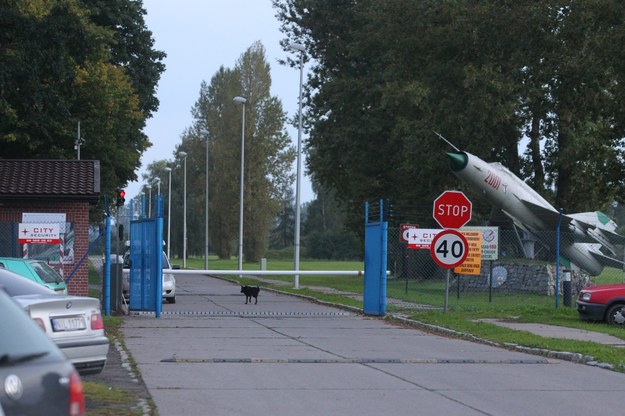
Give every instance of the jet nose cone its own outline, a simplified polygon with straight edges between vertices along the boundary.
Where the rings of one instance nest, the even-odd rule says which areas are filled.
[[[450,161],[450,168],[454,171],[461,171],[467,166],[468,162],[468,156],[463,152],[448,152],[447,155]]]

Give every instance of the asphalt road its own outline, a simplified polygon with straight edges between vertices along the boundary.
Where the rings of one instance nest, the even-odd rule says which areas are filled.
[[[520,415],[582,415],[622,413],[625,390],[625,374],[580,364],[550,359],[429,333],[290,296],[261,290],[257,305],[247,304],[237,285],[206,276],[178,276],[177,281],[177,304],[163,304],[163,316],[132,315],[125,318],[122,329],[127,347],[138,368],[160,415],[381,415]]]

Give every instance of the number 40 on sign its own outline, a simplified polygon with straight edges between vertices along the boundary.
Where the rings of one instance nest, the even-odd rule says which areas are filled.
[[[465,237],[459,232],[455,230],[449,229],[441,232],[436,235],[433,240],[430,247],[430,252],[432,257],[439,266],[450,269],[460,265],[466,260],[468,253],[468,243]]]

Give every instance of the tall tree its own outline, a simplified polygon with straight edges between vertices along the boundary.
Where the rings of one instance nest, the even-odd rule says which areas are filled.
[[[0,135],[0,158],[74,158],[78,121],[85,142],[81,147],[81,159],[101,159],[101,191],[112,196],[115,188],[135,179],[141,155],[151,144],[142,131],[145,121],[158,106],[155,94],[155,87],[164,68],[162,61],[164,53],[154,50],[151,34],[145,26],[141,1],[126,0],[83,2],[71,0],[8,0],[0,4]]]
[[[537,2],[495,2],[408,0],[398,2],[291,0],[274,2],[288,44],[293,40],[305,45],[308,56],[315,60],[307,85],[308,166],[315,180],[338,191],[337,196],[348,203],[352,224],[359,224],[363,200],[391,197],[398,212],[421,206],[430,211],[430,201],[445,188],[462,186],[448,171],[444,155],[445,144],[434,136],[433,130],[440,131],[458,146],[490,161],[501,161],[516,173],[532,179],[532,184],[543,194],[555,193],[549,197],[568,211],[588,209],[623,194],[625,187],[623,165],[623,51],[614,47],[624,39],[625,12],[618,1],[602,0],[597,2],[544,0]],[[528,154],[523,165],[517,149],[529,137]],[[593,200],[576,197],[578,191],[595,196]]]
[[[220,257],[227,258],[235,253],[234,247],[238,237],[240,163],[241,143],[245,141],[244,182],[244,227],[243,250],[246,261],[258,261],[266,250],[273,220],[281,208],[281,188],[292,181],[290,170],[294,157],[294,150],[284,129],[286,118],[280,100],[270,95],[270,68],[266,61],[265,50],[261,43],[255,42],[238,60],[234,69],[221,68],[213,77],[210,84],[202,83],[200,96],[193,109],[194,123],[183,135],[183,143],[190,142],[200,143],[203,150],[208,142],[209,206],[209,230],[213,247]],[[234,96],[243,96],[246,101],[244,108],[233,103]],[[243,108],[245,112],[245,131],[241,132]],[[202,151],[201,166],[205,169],[205,157]],[[204,177],[198,172],[198,178]]]
[[[269,248],[276,249],[282,249],[294,245],[295,214],[295,204],[292,185],[288,183],[283,186],[280,206],[282,206],[276,217],[274,226],[270,235]]]

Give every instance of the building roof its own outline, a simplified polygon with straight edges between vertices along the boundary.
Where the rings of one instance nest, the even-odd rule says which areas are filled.
[[[27,159],[0,159],[0,199],[13,198],[25,199],[40,198],[98,200],[100,193],[100,162],[96,160],[49,160]]]

